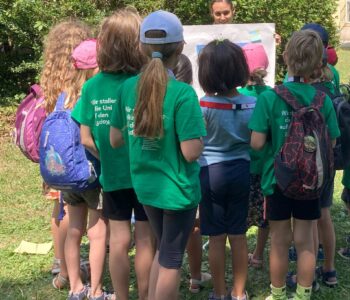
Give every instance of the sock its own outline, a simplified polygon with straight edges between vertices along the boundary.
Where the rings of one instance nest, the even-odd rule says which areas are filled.
[[[271,297],[270,295],[269,299],[274,300],[287,300],[286,288],[285,284],[283,287],[278,288],[274,287],[271,283],[270,288],[271,286]]]
[[[296,294],[295,295],[293,299],[296,300],[310,300],[311,298],[312,290],[312,286],[308,287],[302,287],[301,285],[297,284]]]

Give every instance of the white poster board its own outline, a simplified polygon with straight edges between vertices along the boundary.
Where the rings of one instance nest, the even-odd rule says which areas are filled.
[[[188,56],[191,61],[193,69],[193,86],[197,93],[198,97],[202,97],[204,93],[200,87],[198,81],[198,66],[197,62],[198,54],[203,47],[211,41],[215,39],[221,39],[226,38],[233,42],[242,46],[248,43],[262,43],[269,58],[269,66],[267,70],[268,74],[266,80],[266,84],[272,87],[274,86],[275,70],[275,40],[274,36],[275,30],[275,23],[253,23],[251,24],[226,24],[202,25],[184,26],[184,34],[185,44],[183,53]]]

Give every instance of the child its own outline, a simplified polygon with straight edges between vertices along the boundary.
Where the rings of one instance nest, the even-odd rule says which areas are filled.
[[[197,208],[195,224],[191,234],[188,241],[187,248],[188,259],[190,274],[190,284],[189,288],[190,292],[195,293],[199,293],[201,288],[207,282],[211,279],[211,275],[205,272],[201,272],[202,254],[202,238],[200,233],[199,222],[199,211]],[[187,56],[182,53],[179,57],[178,62],[176,66],[173,71],[176,79],[186,83],[192,85],[193,81],[193,75],[192,66],[191,62]]]
[[[257,241],[256,246],[253,252],[248,254],[248,265],[255,268],[261,268],[263,264],[264,249],[267,241],[269,232],[267,219],[266,221],[263,214],[263,208],[264,198],[261,189],[261,176],[264,160],[265,150],[261,151],[250,150],[251,161],[250,166],[250,192],[249,199],[248,222],[248,227],[255,225],[258,226]],[[272,88],[265,84],[264,79],[267,74],[267,70],[269,63],[266,52],[262,44],[256,43],[250,43],[252,44],[247,44],[242,47],[249,69],[250,76],[249,77],[248,83],[245,87],[238,90],[240,94],[256,97],[263,92]]]
[[[276,181],[274,170],[274,159],[284,142],[290,120],[292,108],[272,90],[260,94],[249,126],[252,131],[251,145],[254,150],[261,150],[265,145],[268,149],[262,174],[261,186],[266,199],[266,213],[269,221],[271,236],[270,265],[271,279],[271,295],[266,299],[286,299],[285,277],[288,269],[288,249],[293,237],[298,254],[297,273],[298,282],[294,300],[311,299],[311,287],[314,276],[315,266],[315,258],[313,240],[313,222],[320,217],[320,203],[318,198],[305,201],[293,199],[284,196],[275,183]],[[316,92],[315,88],[306,83],[313,72],[321,65],[322,59],[323,47],[321,39],[313,30],[302,30],[294,33],[286,46],[284,58],[288,68],[288,81],[284,85],[300,104],[310,105],[314,98]],[[325,119],[333,143],[340,134],[331,100],[326,96],[321,110]],[[291,217],[293,217],[293,233],[291,229]],[[269,141],[266,140],[269,134]]]
[[[200,198],[199,173],[199,167],[196,161],[202,150],[201,136],[206,134],[201,113],[196,94],[191,86],[173,79],[172,69],[176,66],[177,60],[183,49],[183,29],[180,21],[174,14],[164,11],[156,11],[147,16],[142,23],[140,31],[141,49],[149,58],[149,63],[145,65],[141,75],[127,80],[119,91],[119,97],[112,114],[110,138],[112,146],[117,147],[126,142],[129,147],[131,176],[134,188],[139,200],[143,204],[152,228],[157,240],[157,250],[151,270],[148,299],[157,300],[166,299],[173,300],[178,299],[178,293],[180,278],[180,272],[184,251],[195,220],[196,210]]]
[[[86,297],[90,300],[104,300],[106,296],[102,289],[102,277],[105,254],[106,234],[107,223],[101,216],[101,211],[100,188],[94,188],[94,189],[78,192],[63,191],[63,196],[65,201],[68,205],[68,214],[70,218],[65,246],[65,256],[67,264],[70,285],[69,300],[82,299]],[[67,81],[67,86],[65,90],[65,109],[72,109],[78,100],[82,86],[86,80],[90,78],[98,72],[98,68],[96,60],[96,40],[86,40],[74,49],[72,57],[75,70]],[[90,288],[84,286],[80,277],[79,265],[80,259],[80,245],[81,239],[86,229],[86,222],[87,224],[87,233],[90,244],[89,259],[90,263],[91,275]],[[89,216],[87,223],[87,212]]]
[[[101,72],[84,84],[79,104],[73,112],[73,117],[81,123],[81,131],[82,143],[101,160],[101,173],[100,180],[103,190],[103,216],[109,220],[110,230],[109,255],[109,266],[112,282],[117,300],[129,300],[129,285],[130,263],[128,254],[131,238],[130,222],[133,210],[136,218],[135,231],[135,242],[136,246],[135,265],[139,298],[141,300],[147,300],[149,276],[154,254],[153,237],[146,215],[142,206],[138,201],[132,186],[129,168],[129,159],[126,145],[115,150],[111,147],[109,139],[109,125],[112,108],[116,101],[116,92],[125,80],[138,73],[145,61],[145,57],[138,51],[140,18],[137,12],[129,9],[119,10],[103,21],[98,38],[98,62]]]
[[[92,36],[90,28],[80,21],[64,21],[54,26],[49,32],[44,43],[43,68],[40,78],[40,84],[43,90],[45,97],[45,105],[47,113],[51,113],[55,107],[56,101],[60,93],[66,89],[66,83],[68,78],[74,70],[71,60],[72,50],[84,40]],[[54,288],[62,288],[68,285],[68,275],[64,258],[64,242],[66,238],[68,223],[68,215],[66,214],[62,220],[59,219],[60,209],[59,199],[60,195],[58,191],[52,189],[44,183],[43,186],[43,192],[46,198],[54,201],[54,206],[51,219],[51,227],[54,245],[54,262],[52,268],[52,272],[55,276],[52,281]]]
[[[226,239],[230,242],[232,257],[233,288],[229,299],[249,299],[245,290],[247,274],[248,256],[246,234],[246,223],[248,208],[249,186],[249,168],[250,164],[249,149],[250,132],[248,128],[248,122],[255,106],[256,98],[240,95],[237,91],[237,86],[245,86],[249,77],[249,72],[243,52],[241,48],[227,40],[213,40],[201,52],[199,58],[199,82],[206,95],[201,100],[202,111],[206,122],[208,135],[204,139],[204,150],[199,160],[201,167],[200,177],[202,192],[202,200],[200,204],[200,213],[201,233],[209,236],[209,263],[212,275],[214,291],[208,299],[226,299],[225,272],[225,251]]]

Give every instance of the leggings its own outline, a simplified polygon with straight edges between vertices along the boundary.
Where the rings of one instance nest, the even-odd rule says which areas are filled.
[[[182,264],[182,260],[189,236],[192,230],[194,225],[197,207],[187,210],[167,210],[145,205],[145,211],[148,217],[149,222],[156,237],[157,243],[157,249],[159,252],[159,263],[162,267],[170,269],[180,269]]]

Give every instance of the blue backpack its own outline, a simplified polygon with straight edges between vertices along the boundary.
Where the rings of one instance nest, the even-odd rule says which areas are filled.
[[[64,105],[66,94],[62,92],[58,98],[55,109],[47,118],[44,123],[41,131],[39,152],[40,156],[40,171],[44,181],[52,187],[58,190],[79,192],[95,188],[99,186],[98,174],[99,170],[99,161],[88,152],[81,143],[80,130],[79,125],[71,117],[71,111],[64,109]]]

